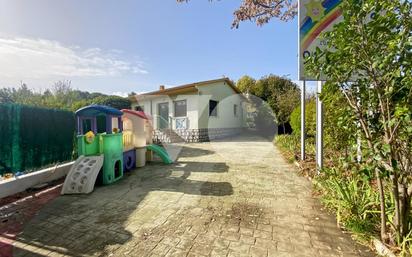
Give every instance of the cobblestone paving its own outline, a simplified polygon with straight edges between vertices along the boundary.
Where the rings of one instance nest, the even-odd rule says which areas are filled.
[[[318,201],[312,197],[310,182],[294,173],[293,168],[285,162],[276,148],[271,143],[255,137],[240,137],[222,142],[188,144],[184,145],[176,163],[172,165],[153,163],[145,167],[134,171],[116,184],[97,188],[91,195],[69,196],[61,196],[45,206],[39,213],[24,229],[14,243],[14,256],[197,256],[372,256],[367,250],[357,245],[347,234],[343,234],[336,226],[336,221],[322,210]]]

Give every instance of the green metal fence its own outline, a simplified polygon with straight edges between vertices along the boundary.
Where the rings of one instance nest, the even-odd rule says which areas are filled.
[[[72,159],[75,133],[75,122],[74,113],[67,111],[34,107],[14,104],[2,104],[0,107],[0,174],[11,172],[26,171],[59,162],[67,161]]]

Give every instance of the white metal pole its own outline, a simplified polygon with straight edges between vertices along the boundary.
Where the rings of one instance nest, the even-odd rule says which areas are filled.
[[[317,85],[316,106],[316,159],[318,174],[323,167],[323,105],[321,100],[320,99],[320,95],[322,91],[323,82],[322,81],[318,81]]]
[[[301,160],[305,160],[305,141],[306,137],[305,124],[305,102],[306,82],[307,81],[303,80],[301,91]]]
[[[356,124],[358,129],[357,136],[357,161],[359,164],[362,160],[362,149],[361,140],[361,136],[359,132],[360,128],[361,130],[361,126],[360,122],[356,122],[358,123]],[[358,85],[357,90],[357,95],[358,93],[357,100],[357,106],[360,107],[361,103],[360,96],[359,98],[360,89]]]

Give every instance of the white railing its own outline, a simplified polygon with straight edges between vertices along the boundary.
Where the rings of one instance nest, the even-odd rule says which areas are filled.
[[[175,129],[188,129],[188,118],[186,117],[176,117],[175,120]]]

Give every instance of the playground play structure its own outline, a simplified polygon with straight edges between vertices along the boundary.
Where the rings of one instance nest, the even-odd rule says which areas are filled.
[[[161,158],[164,163],[169,164],[173,163],[165,149],[160,146],[152,144],[152,130],[150,119],[142,112],[125,109],[121,111],[107,106],[99,105],[89,105],[76,111],[77,131],[77,148],[79,156],[71,168],[65,180],[61,194],[76,194],[89,193],[93,191],[96,181],[100,184],[107,185],[113,183],[122,178],[125,171],[130,171],[136,168],[145,166],[147,160],[151,160],[152,153],[156,154]]]

